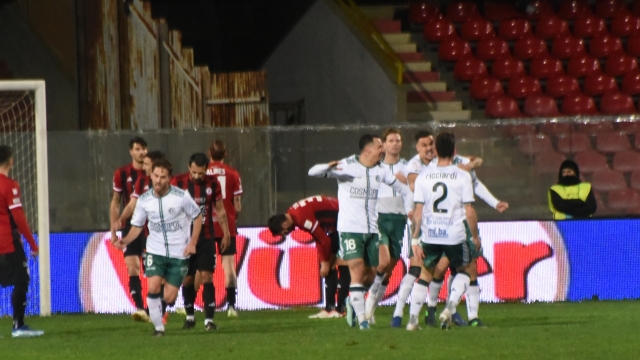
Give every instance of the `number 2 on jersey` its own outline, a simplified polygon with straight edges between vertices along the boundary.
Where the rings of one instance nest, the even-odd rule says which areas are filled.
[[[438,208],[439,204],[447,198],[448,192],[447,185],[441,182],[437,182],[433,187],[433,192],[437,192],[439,187],[443,189],[443,193],[442,194],[439,198],[434,201],[433,206],[433,212],[436,213],[448,213],[448,209],[442,209]]]

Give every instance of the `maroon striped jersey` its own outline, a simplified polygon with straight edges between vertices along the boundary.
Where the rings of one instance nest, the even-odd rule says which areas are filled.
[[[141,169],[139,170],[134,168],[132,164],[127,165],[119,168],[115,171],[113,181],[113,190],[120,194],[123,207],[125,207],[129,202],[134,192],[134,186],[139,177],[145,176],[145,172]],[[130,219],[127,219],[127,224],[129,224]]]
[[[173,177],[170,184],[181,189],[188,191],[193,199],[200,208],[202,216],[203,226],[200,234],[200,238],[209,239],[213,239],[215,234],[214,224],[212,220],[215,209],[215,202],[221,200],[222,196],[219,184],[213,177],[206,176],[201,182],[194,182],[189,173],[185,173]]]
[[[138,178],[134,186],[134,190],[131,196],[133,198],[138,198],[152,187],[151,177],[145,174]]]
[[[332,197],[322,196],[314,196],[299,201],[292,205],[287,212],[291,217],[295,226],[302,230],[310,233],[315,240],[320,261],[329,261],[331,253],[331,238],[326,234],[337,232],[338,203],[338,199]]]

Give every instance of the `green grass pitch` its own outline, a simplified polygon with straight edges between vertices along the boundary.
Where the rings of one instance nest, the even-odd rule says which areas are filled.
[[[198,327],[188,331],[180,329],[185,317],[175,314],[170,315],[165,338],[153,338],[151,324],[134,323],[128,315],[58,315],[48,318],[28,318],[27,323],[34,328],[46,330],[44,337],[28,339],[12,339],[10,333],[11,319],[0,318],[0,359],[28,359],[248,359],[480,359],[640,359],[640,301],[605,302],[516,304],[481,304],[480,316],[489,326],[485,328],[453,328],[448,331],[424,328],[414,332],[389,327],[393,308],[386,307],[376,310],[377,323],[370,331],[348,328],[344,319],[311,320],[306,318],[318,310],[310,308],[277,311],[239,312],[239,319],[228,319],[224,313],[215,314],[219,331],[207,333],[202,328],[202,313],[196,312]],[[407,306],[403,326],[407,322]]]

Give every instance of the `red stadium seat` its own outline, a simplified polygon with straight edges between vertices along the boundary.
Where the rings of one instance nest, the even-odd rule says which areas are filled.
[[[439,59],[442,61],[448,61],[453,62],[468,56],[471,54],[471,48],[469,45],[469,43],[462,39],[455,37],[442,42],[440,44],[438,52]]]
[[[591,122],[585,123],[580,125],[580,131],[590,136],[596,136],[602,133],[610,132],[614,131],[613,124],[610,122]]]
[[[627,44],[627,52],[630,56],[639,57],[640,57],[640,35],[636,35],[634,36],[629,38]]]
[[[564,99],[562,106],[562,114],[569,116],[576,116],[580,115],[589,116],[597,115],[598,111],[594,100],[592,97],[579,93],[567,95]]]
[[[512,77],[525,75],[525,71],[524,64],[519,60],[512,57],[506,57],[499,59],[495,60],[492,67],[492,76],[498,79],[502,80],[506,80]]]
[[[476,47],[476,56],[480,59],[486,61],[491,61],[502,58],[511,56],[508,45],[503,39],[497,38],[489,38],[491,39],[486,39],[479,42]]]
[[[557,14],[560,17],[568,20],[580,18],[585,16],[591,14],[591,8],[586,0],[573,0],[571,1],[566,0],[557,2],[559,3]]]
[[[640,16],[640,0],[635,0],[632,2],[631,9],[632,14],[637,15],[635,16]]]
[[[567,22],[564,20],[554,15],[552,16],[545,16],[538,20],[536,27],[536,36],[543,39],[554,39],[562,35],[569,35],[569,28]]]
[[[516,137],[529,136],[534,136],[537,132],[536,126],[533,124],[518,124],[514,125],[507,125],[503,127],[506,131],[506,136]]]
[[[574,154],[587,151],[591,151],[591,143],[588,136],[586,134],[578,133],[574,133],[569,135],[563,136],[558,139],[557,147],[560,152],[567,154]]]
[[[513,19],[500,22],[499,27],[499,35],[502,39],[509,40],[516,40],[532,35],[531,26],[528,20],[520,19]]]
[[[613,190],[608,194],[607,199],[608,207],[615,210],[626,210],[630,209],[635,208],[640,204],[640,194],[636,190],[632,189],[621,189],[619,190]]]
[[[578,78],[582,77],[586,77],[597,74],[601,73],[600,65],[597,59],[591,57],[586,55],[572,57],[569,61],[567,69],[567,74]]]
[[[633,121],[631,122],[624,122],[618,123],[618,124],[617,128],[619,132],[626,134],[635,134],[639,132],[640,132],[640,121]]]
[[[553,42],[552,47],[552,53],[554,57],[561,59],[568,59],[577,56],[583,55],[586,53],[585,50],[583,40],[579,38],[569,35],[557,37]]]
[[[557,104],[554,98],[544,95],[532,95],[525,100],[524,109],[525,114],[535,117],[555,117],[560,116],[560,112],[558,111]]]
[[[578,82],[575,77],[570,76],[566,75],[559,75],[547,79],[546,90],[545,92],[546,94],[555,98],[562,98],[566,96],[580,93],[580,88]]]
[[[562,163],[566,158],[564,155],[554,152],[547,152],[543,153],[538,153],[535,157],[534,165],[537,172],[542,173],[549,173],[556,174]]]
[[[611,22],[611,27],[610,32],[612,36],[624,37],[628,37],[640,34],[640,18],[636,16],[630,14],[626,14],[614,18]]]
[[[597,150],[603,153],[613,153],[630,149],[629,141],[626,134],[622,134],[618,132],[610,132],[608,133],[603,133],[599,134],[596,138],[596,146]]]
[[[495,36],[492,24],[488,21],[482,18],[475,18],[470,20],[463,23],[460,30],[460,34],[462,38],[468,41],[478,41],[486,39],[495,37]]]
[[[444,19],[436,19],[428,21],[424,24],[423,35],[424,39],[432,43],[440,43],[447,40],[457,37],[456,31],[454,25],[450,22]]]
[[[552,1],[546,0],[538,0],[529,2],[528,7],[531,9],[528,12],[528,18],[531,20],[539,20],[547,16],[555,16],[554,11],[554,6]]]
[[[640,72],[628,72],[624,77],[622,83],[622,87],[621,91],[628,95],[640,95]]]
[[[517,41],[514,46],[514,57],[523,60],[528,60],[545,55],[547,55],[547,48],[546,43],[543,39],[532,36],[527,36]]]
[[[487,76],[487,71],[485,62],[472,56],[467,56],[457,61],[454,67],[454,76],[455,80],[460,81],[470,81],[478,78]]]
[[[600,106],[602,113],[608,115],[616,115],[633,114],[637,112],[633,103],[631,96],[621,93],[608,93],[603,95]]]
[[[563,122],[549,122],[541,125],[540,130],[541,133],[552,136],[556,136],[565,135],[573,132],[573,127],[571,123]]]
[[[457,1],[451,3],[447,6],[445,18],[450,21],[456,23],[462,23],[474,18],[480,17],[477,7],[475,2],[467,1]]]
[[[560,60],[552,57],[549,55],[534,58],[531,60],[530,69],[530,75],[535,77],[539,79],[544,79],[558,76],[564,74],[562,64]]]
[[[600,96],[610,92],[618,92],[617,84],[615,78],[609,75],[601,74],[597,75],[593,75],[588,77],[584,80],[584,94],[591,96]]]
[[[529,76],[519,76],[517,77],[512,77],[509,81],[508,85],[507,94],[513,98],[518,99],[523,99],[533,95],[538,95],[542,94],[542,90],[540,85],[537,79]]]
[[[607,30],[605,20],[597,16],[591,14],[586,16],[576,19],[573,27],[573,34],[580,38],[592,38],[604,34],[606,34]]]
[[[520,138],[518,149],[523,153],[527,155],[536,155],[536,154],[553,152],[553,150],[550,138],[546,136],[528,136]]]
[[[582,173],[591,173],[601,171],[605,171],[609,170],[607,162],[605,156],[598,153],[594,151],[583,151],[585,152],[580,152],[575,155],[574,159]]]
[[[640,190],[640,171],[633,171],[630,178],[630,184],[631,188],[635,189]]]
[[[640,171],[640,153],[635,151],[627,150],[629,151],[622,151],[615,154],[613,161],[613,169],[617,171],[624,172]]]
[[[597,0],[595,7],[595,13],[602,17],[607,19],[612,18],[630,13],[627,6],[626,1],[622,0]]]
[[[631,56],[622,54],[616,56],[612,56],[607,59],[605,67],[605,72],[610,75],[617,77],[623,76],[627,73],[632,72],[638,72],[638,63],[636,57]]]
[[[519,118],[523,117],[523,115],[518,107],[517,101],[507,96],[497,96],[489,99],[486,104],[485,113],[486,117],[503,119],[512,118]]]
[[[624,52],[620,38],[614,37],[606,34],[604,35],[600,35],[592,39],[589,47],[591,56],[597,58],[605,58],[610,56],[614,56],[620,53]]]
[[[439,19],[443,17],[439,5],[431,2],[411,2],[409,9],[409,22],[419,24],[424,24],[433,19]]]
[[[604,191],[606,192],[618,190],[623,190],[627,188],[627,186],[623,176],[621,173],[611,170],[602,170],[594,173],[591,181],[592,187],[595,191]]]
[[[503,20],[520,18],[524,18],[524,14],[516,9],[512,4],[505,2],[484,2],[484,17],[488,20],[492,22],[498,22]]]
[[[504,93],[501,82],[496,79],[488,77],[482,78],[476,78],[471,82],[469,90],[471,98],[475,100],[487,100],[492,97],[496,96],[500,96],[504,95]]]

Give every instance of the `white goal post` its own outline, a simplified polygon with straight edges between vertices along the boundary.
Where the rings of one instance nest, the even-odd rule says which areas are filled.
[[[39,308],[41,316],[51,316],[50,255],[49,232],[49,202],[48,191],[47,138],[46,97],[45,80],[0,80],[0,96],[4,93],[24,93],[31,98],[33,106],[23,111],[28,115],[21,114],[19,117],[30,116],[32,111],[35,122],[34,134],[35,140],[35,153],[27,154],[27,156],[35,156],[36,188],[36,199],[37,209],[26,209],[25,214],[37,212],[37,223],[32,231],[37,234],[39,249],[38,263],[39,275]],[[2,130],[11,136],[11,132],[20,132],[22,129],[8,127],[5,123]],[[23,205],[24,203],[24,189],[23,191]],[[33,219],[27,219],[32,223]],[[26,108],[18,105],[19,108]],[[21,149],[14,149],[14,152]]]

